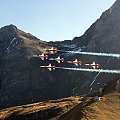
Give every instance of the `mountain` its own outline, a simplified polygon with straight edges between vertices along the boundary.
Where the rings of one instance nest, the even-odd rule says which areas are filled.
[[[0,110],[0,119],[3,120],[47,120],[89,120],[87,119],[92,120],[119,120],[120,114],[119,115],[120,109],[119,110],[120,104],[120,78],[116,78],[108,83],[103,89],[95,91],[92,93],[88,95],[84,96],[77,96],[55,100],[51,100],[43,102],[41,102],[30,104],[19,106],[11,107],[6,109]]]
[[[0,104],[0,108],[4,108],[12,106],[19,105],[41,101],[60,98],[67,97],[75,95],[85,95],[105,86],[110,80],[114,79],[120,75],[118,74],[95,73],[75,71],[61,69],[57,69],[54,71],[49,71],[45,68],[40,68],[40,65],[48,65],[50,62],[53,65],[63,67],[76,67],[73,65],[71,65],[66,62],[68,60],[74,60],[77,58],[83,62],[81,68],[89,68],[83,64],[87,63],[91,63],[94,61],[100,64],[102,69],[119,69],[120,64],[120,60],[118,58],[110,57],[102,57],[86,55],[76,54],[64,51],[68,50],[74,51],[95,52],[116,53],[120,54],[120,35],[119,37],[120,30],[120,26],[119,22],[120,18],[120,4],[119,0],[117,0],[111,7],[111,8],[104,12],[99,19],[92,24],[88,30],[80,37],[76,37],[72,40],[61,41],[57,42],[46,42],[39,39],[34,36],[19,29],[13,25],[9,25],[4,27],[0,29]],[[60,56],[65,58],[65,62],[59,64],[55,61],[51,61],[47,60],[43,61],[40,59],[32,56],[36,54],[38,55],[42,53],[47,53],[43,49],[47,48],[51,48],[53,46],[63,51],[53,55],[49,55],[48,54],[49,58]]]
[[[46,42],[42,41],[34,36],[28,33],[26,33],[20,30],[15,26],[14,25],[10,25],[4,27],[0,29],[0,104],[0,108],[22,104],[25,104],[30,103],[34,101],[37,101],[49,99],[49,95],[47,99],[46,95],[44,95],[49,93],[49,87],[51,87],[51,83],[54,81],[52,77],[49,72],[45,69],[40,69],[39,65],[43,64],[41,60],[37,58],[33,58],[34,53],[35,54],[39,54],[43,53],[43,49],[46,48],[50,48],[51,46]],[[45,89],[48,88],[47,90]]]
[[[19,29],[14,25],[7,25],[9,26],[5,26],[0,29],[0,104],[0,108],[4,108],[12,106],[25,104],[30,103],[34,103],[34,102],[47,100],[60,98],[65,97],[70,97],[73,86],[72,88],[72,83],[71,83],[64,79],[63,78],[60,74],[65,72],[59,69],[55,71],[49,71],[45,68],[40,68],[41,65],[47,65],[50,63],[54,64],[52,65],[61,66],[57,62],[46,60],[42,61],[41,59],[37,58],[36,58],[32,55],[38,55],[42,53],[47,53],[43,50],[46,49],[51,48],[53,45],[37,38],[29,33],[27,33]],[[57,56],[57,54],[55,55],[48,55],[50,59],[51,58]],[[67,63],[63,63],[64,66]]]
[[[85,97],[84,96],[84,101],[80,103],[67,112],[60,116],[59,118],[55,119],[50,119],[53,120],[94,120],[119,120],[120,114],[119,116],[120,108],[119,110],[120,104],[120,79],[118,78],[115,79],[110,81],[109,82],[102,90],[102,93],[100,89],[100,91],[95,91],[94,94],[90,94],[89,96]]]
[[[98,20],[94,23],[95,27],[94,28],[95,34],[93,34],[91,38],[89,43],[88,44],[86,51],[91,52],[103,53],[107,53],[120,54],[120,46],[119,48],[120,42],[120,22],[119,24],[120,18],[120,1],[118,0],[116,0],[116,1],[109,9],[104,12]],[[88,62],[89,62],[95,61],[100,64],[102,69],[111,69],[113,70],[120,69],[120,62],[118,58],[110,57],[103,57],[91,56],[87,56],[83,55],[82,58],[84,60]],[[98,74],[97,79],[93,86],[90,86],[94,89],[96,89],[96,86],[98,86],[102,87],[105,84],[111,79],[111,80],[118,76],[114,74],[113,75],[107,74]],[[88,75],[88,78],[90,78],[89,76],[95,77],[90,72]],[[83,75],[86,76],[86,74]],[[100,80],[103,79],[102,81]],[[99,82],[99,85],[98,84]]]
[[[120,21],[120,2],[119,0],[115,0],[117,1],[107,10],[101,15],[99,19],[97,19],[83,35],[79,37],[76,37],[72,40],[65,41],[53,43],[54,44],[57,46],[63,48],[61,49],[76,51],[92,52],[97,53],[107,53],[120,54]],[[72,73],[71,75],[69,70],[68,72],[68,76],[70,74],[71,76],[67,79],[70,79],[73,83],[75,87],[76,85],[75,89],[77,88],[79,92],[79,94],[86,94],[98,88],[99,87],[103,87],[111,78],[111,80],[117,77],[119,75],[117,74],[96,73],[84,72],[70,72]],[[94,61],[100,64],[100,68],[103,69],[117,70],[120,69],[120,61],[118,58],[110,57],[105,57],[86,55],[77,54],[73,54],[69,56],[68,59],[73,59],[77,58],[83,62],[83,64],[86,63],[91,63]],[[69,47],[73,45],[75,45],[75,47],[73,48]],[[83,66],[80,67],[84,68],[88,68],[89,67]],[[94,84],[91,85],[91,83],[95,80]],[[76,80],[76,83],[73,81]],[[103,79],[102,81],[100,80]]]

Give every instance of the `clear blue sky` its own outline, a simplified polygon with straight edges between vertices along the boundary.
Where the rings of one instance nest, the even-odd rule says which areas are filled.
[[[77,36],[81,36],[90,26],[93,23],[99,18],[102,13],[103,12],[111,6],[116,0],[0,0],[0,27],[2,27],[6,25],[13,24],[17,26],[20,29],[26,32],[28,32],[34,35],[40,39],[43,40],[51,41],[58,40],[71,40],[75,37]]]

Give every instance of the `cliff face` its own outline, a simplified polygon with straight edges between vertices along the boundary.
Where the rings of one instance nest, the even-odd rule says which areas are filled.
[[[94,35],[92,36],[87,48],[86,51],[92,52],[109,53],[115,53],[119,54],[120,52],[120,18],[120,1],[118,0],[108,9],[108,10],[104,12],[98,20],[94,23],[95,27],[94,26],[95,30],[93,31],[96,31]],[[111,57],[103,57],[89,56],[83,55],[82,58],[83,59],[89,62],[95,61],[100,64],[102,69],[119,69],[120,63],[119,59]],[[90,87],[96,88],[97,85],[98,87],[97,83],[101,83],[99,85],[101,86],[107,83],[109,79],[112,79],[116,77],[117,75],[99,74],[98,73],[97,79],[95,83],[95,87],[94,85]],[[91,74],[89,72],[88,78]],[[104,78],[104,79],[102,82],[101,79]]]
[[[119,15],[120,11],[120,2],[117,0],[111,8],[106,11],[101,15],[100,19],[97,20],[95,24],[95,27],[96,33],[92,38],[92,39],[89,44],[88,49],[90,51],[106,52],[119,53],[120,49],[119,46],[120,42],[119,37],[120,39],[120,13]],[[91,45],[94,44],[95,46]]]

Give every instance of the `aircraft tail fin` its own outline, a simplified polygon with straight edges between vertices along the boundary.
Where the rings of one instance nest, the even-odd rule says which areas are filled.
[[[60,63],[60,61],[58,61],[56,62]]]
[[[44,58],[42,58],[40,59],[44,60]]]
[[[47,69],[50,71],[53,69],[49,68]]]
[[[77,63],[73,63],[77,66],[79,65]]]
[[[97,67],[95,66],[91,66],[95,69]]]

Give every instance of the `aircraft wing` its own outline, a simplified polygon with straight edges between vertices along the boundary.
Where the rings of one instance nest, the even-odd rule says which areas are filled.
[[[44,60],[43,56],[41,59]]]
[[[97,67],[95,66],[91,66],[95,69]]]
[[[79,65],[77,63],[73,63],[77,66]]]
[[[58,63],[61,63],[59,62],[61,61],[57,60]]]
[[[51,69],[53,68],[48,68],[49,71],[53,70]]]

